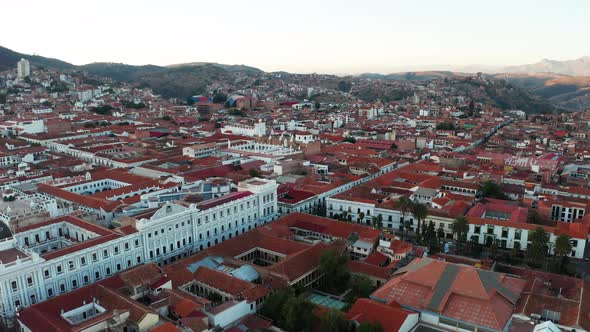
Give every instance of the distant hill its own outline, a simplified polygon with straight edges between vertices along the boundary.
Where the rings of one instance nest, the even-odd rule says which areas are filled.
[[[401,80],[429,80],[442,78],[449,77],[454,77],[462,74],[449,71],[416,71],[414,72],[403,72],[387,74],[370,73],[366,73],[359,75],[360,78],[371,79]]]
[[[251,75],[260,74],[264,74],[265,72],[257,68],[249,66],[243,65],[231,65],[223,64],[208,62],[193,62],[189,63],[174,64],[166,66],[166,68],[190,67],[207,66],[212,66],[221,68],[226,70],[230,72],[240,72]]]
[[[569,76],[560,74],[544,73],[534,73],[530,74],[520,73],[504,73],[492,75],[493,77],[504,80],[528,91],[533,94],[543,97],[558,107],[571,110],[581,110],[590,108],[590,76]]]
[[[0,71],[3,71],[12,69],[16,69],[17,63],[21,58],[25,58],[29,60],[32,66],[38,66],[50,68],[63,69],[70,69],[76,67],[69,63],[56,59],[48,58],[40,56],[24,54],[16,52],[4,47],[0,47]]]
[[[590,76],[590,56],[585,56],[578,59],[572,60],[561,61],[546,59],[544,59],[539,62],[531,64],[513,66],[509,66],[502,68],[496,72],[511,73],[547,73],[560,74],[574,76]]]

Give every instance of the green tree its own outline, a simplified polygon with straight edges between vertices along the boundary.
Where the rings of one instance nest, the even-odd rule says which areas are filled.
[[[391,150],[395,150],[399,148],[398,147],[395,143],[392,143],[390,147]]]
[[[437,235],[437,234],[434,223],[431,220],[428,224],[426,231],[425,236],[426,241],[430,244],[436,239]]]
[[[321,331],[328,332],[338,332],[347,331],[348,324],[339,310],[331,309],[322,316],[320,321]]]
[[[221,93],[217,93],[213,98],[213,103],[225,103],[227,101],[227,97],[226,95]]]
[[[440,244],[441,239],[445,237],[445,235],[444,228],[441,226],[439,226],[436,232],[437,240]]]
[[[562,257],[566,256],[571,253],[572,250],[571,239],[568,235],[564,234],[560,234],[556,239],[555,242],[555,246],[554,251],[556,255]]]
[[[364,322],[362,323],[357,327],[356,332],[383,332],[383,328],[379,322],[375,321],[376,322]]]
[[[529,233],[528,239],[530,242],[527,247],[526,252],[526,258],[529,265],[537,267],[541,266],[547,255],[547,245],[549,237],[542,227],[539,227]]]
[[[321,105],[319,101],[316,101],[314,105],[315,109],[318,110],[320,109]]]
[[[501,187],[496,183],[492,181],[485,181],[482,185],[482,197],[487,197],[497,199],[501,199],[506,200],[510,198],[503,192]]]
[[[379,229],[382,229],[383,227],[383,216],[381,214],[377,214],[379,215],[373,217],[373,227],[375,227]]]
[[[260,312],[263,316],[270,318],[274,321],[280,321],[282,318],[282,309],[289,299],[295,296],[293,288],[284,288],[275,290],[268,296],[261,307]]]
[[[352,144],[356,143],[356,139],[355,138],[351,136],[347,136],[343,141],[345,142],[354,143]]]
[[[350,302],[353,302],[357,298],[368,298],[373,290],[373,283],[368,277],[360,275],[353,275],[350,281],[351,294],[353,298]]]
[[[417,221],[417,239],[420,240],[420,239],[423,234],[421,234],[422,229],[421,228],[422,226],[421,221],[425,219],[427,217],[428,213],[428,209],[426,205],[422,203],[413,203],[411,207],[411,211],[414,217]]]
[[[457,236],[457,240],[460,242],[465,242],[469,228],[469,221],[464,216],[460,216],[454,220],[451,226],[452,232],[453,234]]]
[[[101,105],[103,106],[93,107],[90,110],[90,111],[101,115],[106,115],[110,114],[112,109],[115,109],[110,105]]]
[[[347,268],[348,257],[339,253],[334,249],[326,249],[321,253],[320,260],[320,265],[319,267],[320,273],[324,275],[324,279],[323,288],[327,291],[341,293],[346,287],[350,279],[350,275]]]
[[[262,176],[261,172],[257,169],[253,168],[249,170],[249,175],[251,178],[260,177]]]
[[[438,123],[436,127],[437,130],[455,130],[455,124],[450,122],[441,122],[443,123]]]
[[[406,213],[410,211],[412,203],[406,196],[402,196],[396,201],[395,205],[396,209],[400,210],[401,216],[400,224],[402,228],[402,242],[404,239],[404,234],[407,235],[407,230],[405,217]]]
[[[362,224],[365,217],[365,213],[363,212],[359,212],[358,216],[358,220],[357,218],[359,224]]]
[[[490,248],[491,254],[492,259],[496,259],[498,251],[501,245],[501,243],[500,239],[494,239],[491,244]]]
[[[288,331],[310,331],[312,327],[313,319],[312,311],[314,307],[312,303],[301,297],[290,297],[284,305],[281,311],[282,319],[281,323],[282,327]]]
[[[168,121],[172,120],[172,117],[168,115],[164,115],[162,118],[163,119],[161,120]]]

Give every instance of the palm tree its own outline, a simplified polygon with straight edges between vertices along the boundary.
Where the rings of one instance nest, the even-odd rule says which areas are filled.
[[[562,234],[557,237],[555,241],[554,252],[556,256],[560,258],[560,262],[558,267],[561,272],[567,263],[567,255],[571,253],[572,249],[572,245],[570,241],[571,239],[568,235]]]
[[[346,221],[348,216],[348,212],[347,211],[343,211],[341,215],[341,221]]]
[[[427,217],[428,213],[428,209],[426,205],[422,203],[412,203],[411,208],[412,213],[417,220],[417,230],[416,228],[417,240],[419,241],[421,236],[422,230],[421,225],[421,221]]]
[[[383,225],[383,217],[380,213],[379,215],[373,217],[372,219],[373,227],[380,229],[382,229]]]
[[[404,233],[407,233],[406,221],[405,220],[405,215],[410,209],[411,205],[411,201],[405,196],[401,196],[398,200],[395,205],[396,208],[400,211],[401,215],[400,225],[402,226],[402,241],[404,238]]]
[[[557,256],[562,257],[566,256],[567,255],[571,252],[572,248],[572,246],[570,240],[571,240],[569,236],[565,234],[562,234],[556,237],[554,251]]]
[[[464,216],[460,216],[453,221],[452,227],[452,231],[454,235],[457,235],[457,240],[460,242],[465,242],[467,233],[468,233],[469,227],[469,221]]]
[[[440,225],[436,231],[437,241],[440,244],[441,239],[444,238],[445,235],[444,228],[441,226]]]
[[[501,245],[501,241],[498,239],[494,239],[491,245],[490,250],[491,248],[491,253],[492,259],[496,259],[496,257],[498,249]]]

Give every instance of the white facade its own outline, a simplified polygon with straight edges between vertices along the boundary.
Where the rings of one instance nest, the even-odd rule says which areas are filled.
[[[225,133],[229,133],[237,135],[242,135],[252,137],[261,137],[266,135],[266,124],[262,120],[252,125],[227,125],[221,128],[221,132],[225,134]]]
[[[22,79],[23,78],[30,76],[30,62],[27,60],[23,58],[17,63],[17,71],[18,77]]]
[[[509,226],[502,226],[490,224],[481,225],[477,224],[470,224],[467,239],[472,240],[480,244],[489,244],[489,242],[498,239],[500,242],[500,247],[503,248],[513,249],[515,246],[519,247],[522,251],[526,250],[528,243],[528,234],[534,230],[516,227],[519,225]],[[569,256],[577,258],[584,258],[584,254],[587,238],[572,238],[570,242],[572,246],[572,250],[569,254]],[[548,247],[549,247],[548,254],[554,254],[555,241],[558,235],[546,231],[549,236]]]
[[[10,323],[18,307],[24,307],[96,281],[131,267],[148,262],[154,262],[163,265],[209,247],[271,221],[276,217],[277,205],[276,190],[278,186],[275,181],[255,178],[238,183],[238,191],[252,193],[239,195],[235,200],[222,198],[201,202],[207,208],[202,210],[195,204],[187,206],[171,203],[167,203],[148,219],[137,220],[135,227],[139,232],[117,236],[109,235],[103,237],[103,241],[98,241],[99,236],[91,231],[68,225],[66,234],[60,222],[15,234],[13,238],[0,243],[0,251],[18,249],[24,256],[6,264],[0,262],[0,313],[5,320]],[[97,241],[97,244],[46,260],[43,252],[68,247],[76,238],[79,243],[85,241]]]

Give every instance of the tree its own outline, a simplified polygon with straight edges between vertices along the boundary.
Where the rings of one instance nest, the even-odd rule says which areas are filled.
[[[321,105],[319,101],[316,101],[314,105],[315,109],[318,110],[320,109]]]
[[[164,115],[162,118],[163,119],[161,120],[168,121],[172,120],[172,117],[168,115]]]
[[[455,130],[455,126],[454,123],[448,122],[441,122],[443,123],[438,123],[436,127],[437,130]]]
[[[347,211],[343,211],[341,215],[341,220],[343,221],[347,221],[348,219],[348,215],[349,215]]]
[[[362,323],[357,327],[356,332],[383,332],[383,328],[379,322],[375,321],[376,322],[364,322]]]
[[[475,105],[473,100],[471,100],[469,104],[468,109],[467,115],[469,116],[473,116],[475,108]]]
[[[358,217],[358,223],[362,224],[363,220],[364,220],[365,216],[364,212],[359,212]]]
[[[412,215],[413,214],[417,221],[417,236],[418,240],[420,240],[422,228],[421,230],[421,221],[427,217],[428,213],[428,209],[426,205],[422,203],[413,203],[411,206]]]
[[[431,220],[428,224],[426,231],[424,235],[426,240],[429,244],[432,244],[433,240],[436,239],[437,235],[437,232],[436,232],[434,223]]]
[[[348,257],[339,253],[334,249],[326,249],[321,253],[319,270],[324,276],[324,281],[323,288],[329,292],[342,292],[347,285],[350,279],[350,275],[347,268]]]
[[[314,307],[312,303],[301,297],[290,297],[284,305],[281,311],[282,318],[281,322],[281,326],[288,331],[310,331],[312,327],[313,319],[312,311]]]
[[[270,318],[274,321],[280,321],[282,316],[282,310],[284,306],[291,297],[295,296],[293,288],[282,288],[284,289],[279,289],[272,292],[263,303],[260,312],[263,316]]]
[[[530,242],[527,247],[526,252],[526,258],[529,265],[537,267],[540,267],[547,255],[547,250],[548,236],[542,227],[537,227],[534,231],[530,232],[528,238]]]
[[[213,98],[213,103],[225,103],[227,101],[227,97],[226,95],[221,93],[217,93]]]
[[[379,215],[373,217],[373,227],[375,227],[379,229],[382,229],[383,227],[383,216],[381,214],[377,214]]]
[[[405,224],[405,214],[410,210],[411,206],[411,201],[405,196],[401,196],[395,204],[395,207],[399,210],[401,214],[401,218],[400,223],[402,227],[402,242],[404,239],[404,233],[408,234],[407,233],[407,228]]]
[[[347,136],[344,140],[344,142],[345,142],[354,143],[352,144],[356,143],[356,139],[355,138],[351,136]]]
[[[188,97],[186,100],[186,104],[189,106],[190,106],[194,105],[195,101],[192,97]]]
[[[568,235],[564,234],[561,234],[556,238],[555,243],[554,251],[556,255],[560,257],[564,257],[568,255],[572,250],[572,246],[570,241],[571,239]]]
[[[368,298],[373,290],[373,286],[372,282],[368,277],[360,275],[354,275],[350,280],[351,296],[354,298],[349,302],[353,302],[357,298]]]
[[[496,183],[488,180],[483,183],[482,188],[482,196],[497,199],[501,199],[506,200],[510,198],[503,192],[501,187]]]
[[[490,247],[492,259],[496,259],[498,249],[501,245],[501,243],[500,239],[494,239],[492,242]]]
[[[395,150],[399,148],[398,147],[395,143],[392,143],[390,147],[391,150]]]
[[[347,331],[348,324],[339,310],[331,309],[322,316],[320,321],[321,331],[330,332],[338,332]]]
[[[436,232],[437,240],[440,244],[440,240],[445,236],[444,228],[441,226],[439,226]]]
[[[90,111],[101,115],[106,115],[110,114],[112,109],[115,109],[110,105],[101,105],[103,106],[93,107],[90,110]]]
[[[451,228],[454,235],[457,235],[457,240],[460,242],[464,242],[466,241],[466,237],[469,229],[469,221],[464,216],[460,216],[454,220],[452,225]]]
[[[253,168],[249,170],[249,175],[251,178],[260,177],[261,177],[261,172],[258,170],[254,168]]]

